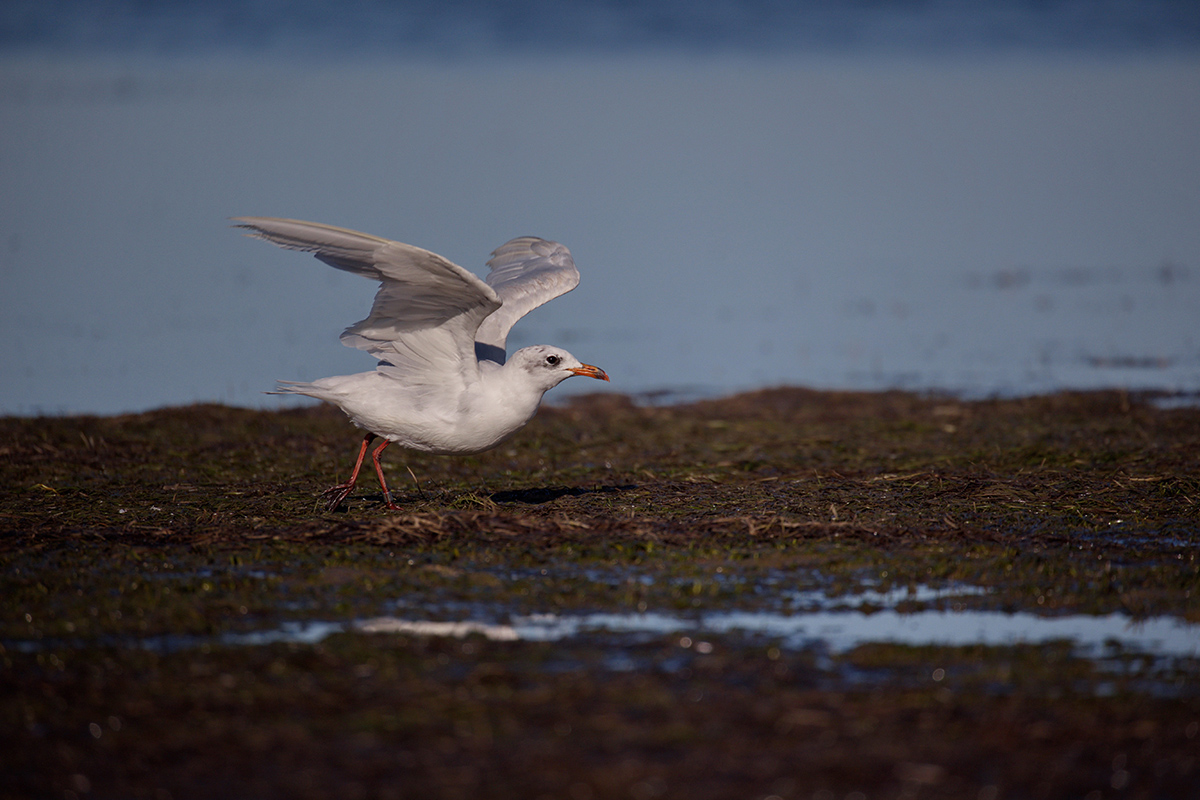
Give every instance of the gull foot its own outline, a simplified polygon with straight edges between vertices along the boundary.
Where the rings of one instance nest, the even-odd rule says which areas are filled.
[[[351,493],[354,487],[354,483],[346,483],[333,486],[323,491],[319,496],[321,499],[328,498],[325,503],[325,510],[328,512],[333,512],[346,500]]]
[[[386,490],[383,493],[386,506],[389,510],[398,511],[403,510],[401,506],[397,505],[393,502],[391,492]]]

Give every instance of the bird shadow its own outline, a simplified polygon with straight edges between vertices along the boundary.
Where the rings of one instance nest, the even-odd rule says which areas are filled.
[[[496,492],[487,497],[494,503],[521,503],[529,505],[538,505],[552,502],[561,498],[605,494],[615,494],[637,488],[634,484],[595,487],[591,488],[556,486]],[[379,505],[385,501],[381,492],[356,496],[355,501],[369,505]],[[393,499],[402,506],[421,500],[428,500],[425,495],[406,495],[394,494]],[[330,513],[344,513],[349,510],[350,502],[342,503]]]
[[[538,505],[554,501],[564,497],[576,497],[597,494],[615,494],[636,488],[631,485],[602,486],[590,488],[557,486],[553,487],[544,487],[496,492],[489,497],[492,501],[498,503],[522,503],[532,505]]]

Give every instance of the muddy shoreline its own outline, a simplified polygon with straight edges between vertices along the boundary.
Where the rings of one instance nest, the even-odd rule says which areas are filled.
[[[388,513],[369,477],[340,512],[323,513],[314,497],[349,466],[356,435],[338,414],[323,407],[273,413],[201,405],[118,417],[0,419],[0,633],[1,797],[436,797],[605,798],[1200,797],[1200,662],[1114,646],[1087,654],[1068,641],[953,646],[867,641],[839,650],[821,638],[687,628],[688,620],[727,611],[800,620],[814,609],[786,598],[817,597],[859,615],[885,612],[883,596],[902,614],[933,610],[1200,622],[1200,409],[1161,409],[1136,394],[1101,392],[973,402],[900,393],[837,393],[782,389],[678,406],[646,408],[620,396],[596,395],[542,411],[524,432],[494,452],[467,459],[390,453],[386,466],[404,512]],[[596,614],[675,614],[681,630],[591,631],[552,641],[502,641],[480,634],[365,633],[345,626],[313,641],[252,638],[291,625],[397,617],[444,622]]]

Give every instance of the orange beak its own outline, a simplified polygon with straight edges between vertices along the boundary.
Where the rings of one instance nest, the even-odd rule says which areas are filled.
[[[610,379],[603,370],[595,366],[587,364],[583,364],[579,367],[568,370],[576,375],[585,376],[607,381]]]

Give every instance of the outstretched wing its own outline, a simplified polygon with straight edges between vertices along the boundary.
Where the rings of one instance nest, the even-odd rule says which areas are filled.
[[[407,384],[425,385],[440,390],[460,388],[479,376],[474,344],[480,323],[502,304],[496,291],[470,272],[436,254],[413,246],[334,226],[280,218],[238,217],[233,220],[250,235],[289,249],[311,252],[320,260],[336,268],[381,281],[369,316],[346,329],[341,336],[342,343],[368,352],[389,364]]]
[[[573,289],[578,285],[580,277],[569,250],[559,243],[534,237],[518,237],[496,249],[487,263],[491,270],[486,281],[502,301],[503,305],[482,321],[476,335],[476,351],[480,358],[486,358],[500,363],[504,362],[507,335],[514,324],[531,310]]]

